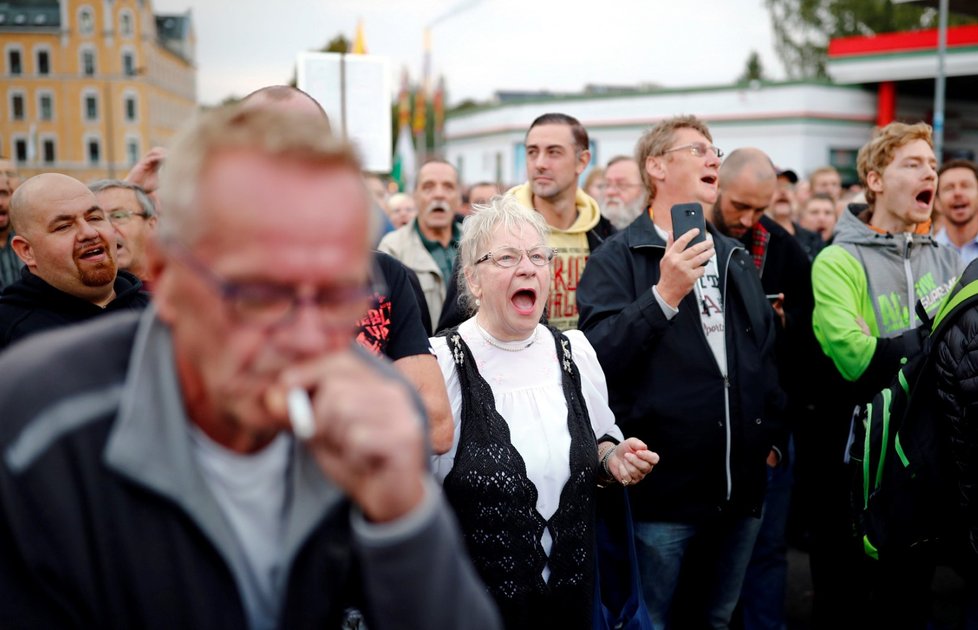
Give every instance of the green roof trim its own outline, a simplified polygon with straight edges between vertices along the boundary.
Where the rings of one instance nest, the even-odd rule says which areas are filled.
[[[805,86],[830,87],[835,89],[863,91],[859,86],[837,84],[828,79],[812,79],[777,81],[760,81],[756,88],[744,83],[736,83],[717,85],[660,88],[637,92],[593,94],[564,94],[541,98],[528,98],[524,100],[512,100],[505,103],[494,103],[476,106],[460,111],[446,113],[446,119],[462,118],[490,111],[517,106],[568,102],[639,98],[662,95],[704,93],[728,91]]]

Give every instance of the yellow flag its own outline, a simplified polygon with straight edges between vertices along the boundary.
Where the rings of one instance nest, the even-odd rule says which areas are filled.
[[[362,19],[358,23],[354,42],[351,53],[355,54],[367,54],[367,50]]]

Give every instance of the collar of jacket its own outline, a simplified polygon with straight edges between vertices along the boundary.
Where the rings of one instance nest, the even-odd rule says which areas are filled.
[[[209,491],[193,455],[188,427],[190,420],[186,414],[178,381],[170,331],[156,316],[155,308],[149,307],[142,315],[136,335],[118,414],[109,437],[104,455],[107,465],[133,481],[169,499],[187,513],[221,553],[237,578],[247,575],[246,561],[235,542],[235,534]],[[290,470],[291,495],[286,516],[287,530],[284,543],[285,559],[283,567],[287,576],[299,548],[329,511],[336,508],[344,500],[341,491],[326,478],[306,448],[296,445]]]

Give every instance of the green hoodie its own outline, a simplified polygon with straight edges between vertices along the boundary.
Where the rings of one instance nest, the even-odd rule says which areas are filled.
[[[918,325],[914,307],[919,299],[932,317],[962,271],[960,259],[952,249],[938,246],[929,234],[905,233],[892,234],[876,232],[846,209],[842,214],[833,243],[818,255],[812,266],[812,281],[815,303],[813,318],[814,333],[824,351],[845,379],[855,381],[863,375],[877,351],[877,338],[893,338]],[[869,331],[867,336],[859,322],[864,322]]]
[[[574,223],[565,231],[550,226],[549,246],[557,250],[554,262],[548,310],[550,324],[561,330],[565,330],[577,328],[579,314],[576,302],[576,293],[579,280],[590,254],[587,233],[597,225],[601,217],[598,203],[583,191],[578,188],[575,202],[578,215]],[[519,202],[528,208],[534,208],[532,191],[528,182],[510,190],[507,194],[513,194]]]

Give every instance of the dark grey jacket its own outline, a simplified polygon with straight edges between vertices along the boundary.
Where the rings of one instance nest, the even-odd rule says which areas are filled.
[[[201,476],[193,456],[167,328],[148,309],[140,319],[134,314],[116,315],[42,335],[10,349],[0,360],[0,594],[0,617],[5,628],[246,628],[248,616],[235,578],[245,573],[232,530]],[[305,447],[294,451],[279,622],[280,628],[338,628],[348,606],[363,609],[370,628],[498,628],[492,602],[475,576],[447,508],[436,489],[428,509],[411,515],[396,534],[375,537],[344,495],[324,476]]]

